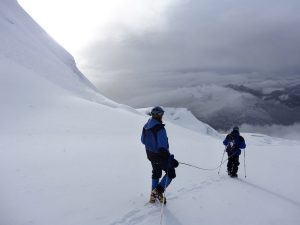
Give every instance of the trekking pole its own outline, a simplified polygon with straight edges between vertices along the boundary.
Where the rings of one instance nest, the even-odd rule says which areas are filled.
[[[245,177],[246,179],[246,162],[245,157],[246,159],[245,153],[245,149],[244,152],[244,167]]]
[[[226,146],[224,150],[223,155],[221,160],[219,169],[218,174],[220,173],[221,168],[223,161],[225,153],[227,146]]]

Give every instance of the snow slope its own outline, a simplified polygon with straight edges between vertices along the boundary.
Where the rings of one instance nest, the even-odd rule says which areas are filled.
[[[16,1],[8,0],[0,0],[0,101],[1,105],[0,118],[0,225],[59,225],[140,224],[151,225],[160,223],[160,205],[144,205],[148,200],[150,189],[151,168],[139,139],[142,127],[148,118],[127,107],[115,103],[98,93],[76,68],[72,57],[62,49],[22,11]],[[247,178],[243,178],[243,162],[240,167],[240,179],[227,178],[224,165],[219,176],[216,171],[203,171],[182,165],[177,170],[177,177],[172,183],[166,194],[168,203],[164,210],[163,224],[240,224],[250,225],[257,224],[286,224],[295,225],[300,223],[299,211],[300,207],[300,183],[296,173],[300,167],[299,141],[293,142],[255,134],[243,134],[247,143]],[[190,120],[185,120],[184,129],[170,120],[165,120],[170,143],[170,149],[179,161],[206,168],[214,168],[219,164],[224,150],[220,139],[198,129],[200,123]],[[185,112],[181,118],[185,118]]]

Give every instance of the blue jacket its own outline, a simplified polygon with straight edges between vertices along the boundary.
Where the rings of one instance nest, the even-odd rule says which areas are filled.
[[[144,126],[141,138],[141,142],[145,145],[146,150],[155,153],[160,153],[165,152],[169,153],[169,148],[168,139],[166,131],[164,127],[166,125],[162,124],[162,122],[157,120],[153,118],[152,118],[148,120],[148,121]]]
[[[242,149],[246,148],[246,144],[244,138],[241,136],[240,136],[239,132],[235,131],[234,131],[229,134],[228,134],[223,142],[224,145],[227,146],[226,151],[226,153],[227,151],[229,156],[239,156],[241,153],[241,149]]]

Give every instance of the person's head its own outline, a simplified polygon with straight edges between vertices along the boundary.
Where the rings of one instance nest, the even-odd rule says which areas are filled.
[[[232,132],[232,134],[236,134],[239,135],[239,128],[240,127],[237,126],[233,127]]]
[[[151,110],[151,114],[152,118],[159,120],[163,120],[162,119],[164,113],[164,110],[161,108],[163,107],[157,106],[155,107]]]

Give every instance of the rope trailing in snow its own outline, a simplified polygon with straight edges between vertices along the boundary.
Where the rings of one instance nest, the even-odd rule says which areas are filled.
[[[246,174],[246,159],[245,150],[244,152],[244,167],[245,177],[245,179],[247,175]]]
[[[204,168],[200,167],[190,164],[182,162],[179,162],[180,164],[188,166],[201,170],[210,171],[214,171],[220,168],[224,163],[228,161],[228,159],[232,157],[233,155],[233,154],[229,156],[226,160],[222,161],[221,162],[219,166],[215,168],[210,168],[212,169],[208,168]]]
[[[229,160],[227,158],[226,160],[222,162],[219,166],[215,168],[210,168],[212,169],[208,168],[203,168],[190,164],[182,162],[179,162],[180,164],[192,167],[200,170],[213,171],[214,171],[218,169],[227,161]]]
[[[163,198],[163,200],[161,208],[160,223],[160,225],[162,225],[163,217],[164,216],[163,213],[164,206],[166,197],[164,196],[166,196],[167,182],[168,181],[166,181],[164,189]],[[168,176],[168,171],[167,169],[166,176],[167,178]]]
[[[226,146],[223,153],[222,158],[220,163],[222,163],[224,158],[225,153],[227,148],[227,146]],[[220,165],[218,172],[219,175],[220,173],[221,167]]]

